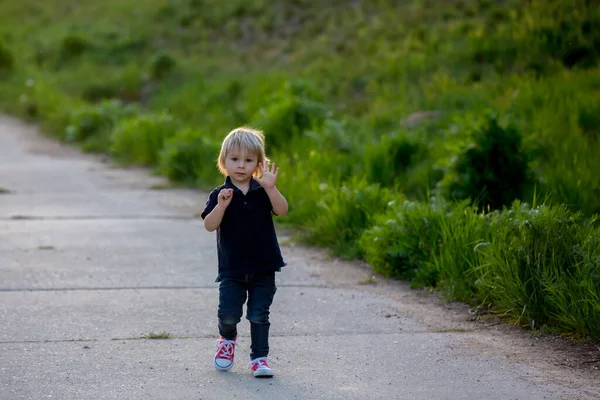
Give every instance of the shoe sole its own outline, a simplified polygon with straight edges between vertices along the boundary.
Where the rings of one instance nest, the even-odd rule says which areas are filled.
[[[215,369],[217,369],[219,371],[225,372],[230,370],[233,366],[233,361],[230,366],[226,367],[221,367],[216,364],[216,361],[214,364]]]
[[[259,378],[270,378],[274,377],[274,373],[271,371],[258,371],[254,373],[253,372],[254,377]]]

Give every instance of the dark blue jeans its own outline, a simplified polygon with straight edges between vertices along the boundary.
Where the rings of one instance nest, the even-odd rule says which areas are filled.
[[[250,320],[251,336],[251,360],[269,355],[269,332],[270,324],[269,319],[270,307],[277,289],[275,282],[275,271],[265,273],[251,274],[235,277],[223,277],[220,282],[219,289],[218,327],[220,335],[226,339],[231,340],[237,338],[237,325],[240,321],[243,313],[243,306],[247,299],[247,308],[246,319]]]

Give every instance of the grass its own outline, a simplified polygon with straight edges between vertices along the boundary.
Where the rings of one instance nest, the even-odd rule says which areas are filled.
[[[157,333],[151,331],[144,337],[147,339],[168,339],[171,337],[170,333],[165,331]]]
[[[278,185],[290,203],[290,213],[280,221],[306,243],[327,247],[338,257],[366,259],[379,272],[444,292],[446,297],[474,304],[493,303],[494,311],[525,327],[600,338],[600,298],[597,285],[598,264],[596,215],[600,212],[599,154],[600,148],[600,10],[589,1],[459,0],[436,2],[429,0],[356,2],[337,0],[324,4],[301,0],[272,3],[262,0],[151,0],[144,2],[107,0],[101,6],[90,0],[67,4],[24,0],[0,3],[0,109],[37,123],[52,137],[81,146],[84,151],[109,153],[122,164],[146,165],[176,184],[211,189],[222,181],[214,166],[221,138],[233,127],[245,124],[265,130],[268,154],[281,169]]]
[[[446,328],[444,329],[439,329],[432,331],[435,333],[463,333],[468,332],[470,331],[464,328]]]
[[[358,282],[359,285],[375,285],[378,283],[376,278],[375,276],[371,276],[371,277],[365,279]]]

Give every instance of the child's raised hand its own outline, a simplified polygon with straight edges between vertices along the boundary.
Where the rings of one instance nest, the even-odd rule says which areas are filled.
[[[259,168],[261,172],[262,176],[260,178],[256,178],[257,182],[264,188],[268,190],[268,189],[272,189],[275,185],[278,173],[279,173],[279,168],[277,168],[275,163],[270,164],[267,160],[266,163],[259,163]]]
[[[233,196],[233,189],[223,189],[219,192],[218,197],[218,205],[222,207],[223,208],[227,208],[231,201]]]

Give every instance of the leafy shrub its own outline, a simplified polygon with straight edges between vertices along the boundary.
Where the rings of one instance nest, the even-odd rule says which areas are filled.
[[[266,138],[268,144],[274,148],[282,148],[291,138],[303,135],[307,131],[311,129],[318,129],[325,119],[328,111],[327,107],[323,104],[308,98],[303,85],[286,82],[282,90],[271,97],[266,106],[259,109],[252,119],[251,125],[259,128],[264,131]]]
[[[83,99],[89,102],[96,102],[117,97],[117,89],[111,85],[104,83],[96,83],[92,82],[83,89],[82,96]]]
[[[90,151],[106,151],[110,144],[110,135],[112,131],[121,119],[136,115],[139,111],[136,106],[125,105],[119,100],[108,100],[95,105],[83,105],[72,110],[70,114],[68,124],[65,130],[64,139],[69,142],[83,142],[84,149]]]
[[[25,89],[25,93],[21,94],[19,98],[19,104],[20,108],[19,113],[40,122],[43,130],[48,133],[61,137],[69,123],[71,109],[81,106],[81,101],[68,95],[55,85],[45,80],[38,76],[34,75],[28,78],[28,82]]]
[[[176,66],[176,62],[174,58],[168,54],[162,53],[154,56],[151,62],[150,74],[153,79],[158,80],[162,79],[170,73]]]
[[[112,134],[112,143],[109,151],[117,158],[126,163],[131,163],[146,166],[155,166],[159,159],[159,154],[163,147],[165,141],[179,130],[180,126],[180,122],[165,112],[157,114],[148,114],[122,120],[116,127]]]
[[[129,63],[146,55],[149,50],[151,39],[147,34],[141,32],[131,31],[126,31],[121,29],[113,30],[109,28],[109,30],[99,34],[95,35],[95,40],[93,50],[89,52],[89,59],[95,63],[104,65],[107,67],[117,66]]]
[[[600,127],[597,123],[600,115],[600,104],[595,88],[600,87],[600,70],[594,71],[568,72],[560,79],[548,77],[533,81],[525,81],[519,85],[519,96],[515,98],[510,107],[509,113],[517,116],[523,129],[530,132],[526,146],[534,150],[531,164],[537,175],[536,190],[555,204],[567,204],[571,210],[580,211],[587,217],[600,212],[600,182],[595,171],[600,171],[600,159],[596,156],[600,151],[600,143],[599,139]]]
[[[372,142],[366,146],[364,154],[365,172],[368,180],[386,186],[393,187],[395,183],[398,183],[398,179],[413,163],[422,147],[420,142],[416,139],[405,134],[397,134],[393,135],[383,136],[379,142]]]
[[[600,100],[596,99],[590,103],[582,104],[580,109],[579,109],[577,122],[581,131],[591,139],[595,139],[600,138]]]
[[[392,196],[388,190],[375,185],[371,185],[356,178],[339,188],[324,187],[324,193],[312,220],[307,221],[305,239],[310,244],[332,248],[335,255],[350,258],[361,257],[362,251],[358,243],[363,232],[371,226],[376,215],[385,211]]]
[[[60,61],[68,61],[77,57],[82,54],[91,47],[90,43],[85,39],[75,34],[67,34],[62,40],[59,47]]]
[[[442,184],[451,198],[460,200],[471,199],[475,201],[483,208],[499,209],[524,195],[527,185],[531,180],[528,164],[528,158],[522,149],[521,143],[522,139],[521,134],[513,123],[502,126],[497,115],[488,111],[482,118],[461,127],[469,141],[465,147],[459,150],[450,168],[450,173],[446,175]]]
[[[216,162],[220,149],[220,144],[208,138],[199,132],[189,128],[181,131],[172,137],[166,140],[160,158],[160,171],[171,180],[183,182],[190,184],[201,184],[208,187],[217,181],[221,177],[216,167]]]
[[[13,71],[15,61],[13,53],[9,49],[5,47],[0,43],[0,78],[7,75]]]
[[[480,246],[481,264],[476,270],[479,297],[495,304],[514,320],[525,326],[540,327],[545,324],[553,326],[558,323],[581,332],[593,333],[596,337],[600,336],[600,287],[596,284],[600,273],[600,235],[592,220],[584,220],[580,214],[570,213],[564,206],[531,208],[526,204],[516,202],[507,212],[495,214],[491,219],[492,239],[488,246]]]
[[[347,120],[341,121],[330,118],[326,118],[321,126],[317,129],[305,131],[305,136],[311,139],[313,148],[324,149],[341,154],[350,154],[355,153],[358,149],[355,132],[357,126],[352,126]]]
[[[473,61],[480,64],[489,64],[494,66],[498,72],[505,72],[511,68],[519,57],[520,49],[520,44],[516,42],[511,38],[500,34],[496,34],[486,38],[476,37],[477,36],[470,37]]]
[[[415,285],[420,284],[435,286],[439,278],[439,273],[431,262],[441,239],[440,228],[447,206],[443,204],[430,204],[410,201],[397,198],[384,213],[380,213],[376,218],[372,227],[362,234],[360,240],[360,246],[367,262],[373,266],[375,270],[386,275],[407,280],[413,280]]]

